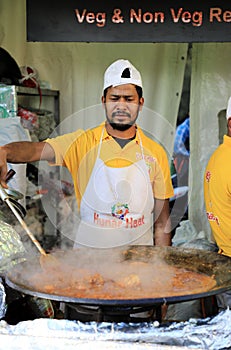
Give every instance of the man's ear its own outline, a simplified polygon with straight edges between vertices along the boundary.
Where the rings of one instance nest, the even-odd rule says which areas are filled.
[[[141,111],[144,104],[144,99],[142,96],[139,101],[139,110]]]
[[[101,97],[101,101],[102,105],[104,111],[106,107],[105,108],[106,102],[106,100],[104,96]]]
[[[230,117],[227,122],[228,136],[231,136],[231,117]]]

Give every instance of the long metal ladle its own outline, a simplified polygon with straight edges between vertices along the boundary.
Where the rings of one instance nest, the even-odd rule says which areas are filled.
[[[54,274],[58,276],[62,267],[62,265],[53,255],[49,254],[47,254],[38,241],[34,236],[23,219],[13,205],[8,195],[2,186],[0,184],[0,196],[1,198],[9,207],[18,220],[19,222],[26,232],[39,251],[41,255],[40,256],[40,264],[42,268],[46,273],[50,273]]]

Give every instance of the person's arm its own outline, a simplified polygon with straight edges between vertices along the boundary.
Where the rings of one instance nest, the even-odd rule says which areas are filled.
[[[171,233],[171,223],[169,207],[169,200],[167,199],[163,200],[157,199],[155,199],[154,218],[154,245],[159,246],[171,246],[171,242],[172,238]]]
[[[54,150],[48,143],[44,142],[37,142],[22,141],[10,143],[0,147],[0,182],[3,187],[7,188],[7,185],[5,181],[7,172],[7,163],[27,163],[42,160],[53,161],[55,156]]]
[[[190,136],[190,125],[189,118],[187,118],[181,125],[180,124],[176,130],[176,133],[174,143],[174,154],[181,154],[189,157],[190,153],[186,146]]]

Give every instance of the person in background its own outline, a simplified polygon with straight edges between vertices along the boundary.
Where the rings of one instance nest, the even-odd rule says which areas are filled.
[[[175,134],[174,145],[172,160],[171,164],[172,182],[174,187],[175,193],[178,189],[180,194],[174,201],[170,201],[171,218],[172,226],[172,233],[174,236],[176,228],[179,226],[181,220],[186,220],[188,217],[188,186],[189,166],[189,162],[190,152],[189,148],[190,128],[190,120],[188,112],[184,121],[177,126]]]
[[[230,96],[226,112],[227,126],[227,135],[224,135],[223,139],[223,143],[218,146],[211,156],[207,164],[204,175],[204,198],[207,217],[209,223],[216,243],[219,249],[218,253],[231,257],[231,180],[231,102],[231,98]],[[224,310],[228,307],[231,308],[231,291],[227,291],[216,296],[218,309],[220,311]]]
[[[188,113],[185,119],[182,123],[177,126],[175,136],[174,143],[173,158],[173,162],[176,170],[177,176],[177,185],[180,186],[187,186],[188,184],[188,178],[189,160],[190,152],[189,148],[190,126],[190,119]]]

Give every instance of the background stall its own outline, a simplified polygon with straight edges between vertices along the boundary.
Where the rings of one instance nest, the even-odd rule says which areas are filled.
[[[19,66],[29,65],[37,69],[42,86],[60,91],[60,112],[61,132],[65,132],[76,128],[93,126],[103,119],[99,108],[104,70],[114,60],[122,57],[131,60],[143,74],[145,105],[148,110],[159,118],[139,118],[143,128],[158,137],[159,141],[165,146],[168,153],[171,158],[176,122],[178,117],[184,83],[189,45],[187,42],[132,43],[42,42],[27,42],[26,35],[26,0],[0,0],[0,45],[8,51],[15,59]],[[230,66],[231,47],[229,42],[192,42],[190,46],[191,58],[189,109],[191,121],[190,139],[189,218],[199,232],[203,230],[210,238],[210,230],[207,223],[204,207],[203,196],[203,174],[207,161],[219,142],[219,131],[218,115],[220,111],[225,109],[229,97],[231,93],[230,82],[231,77]],[[161,123],[156,124],[157,119]]]

